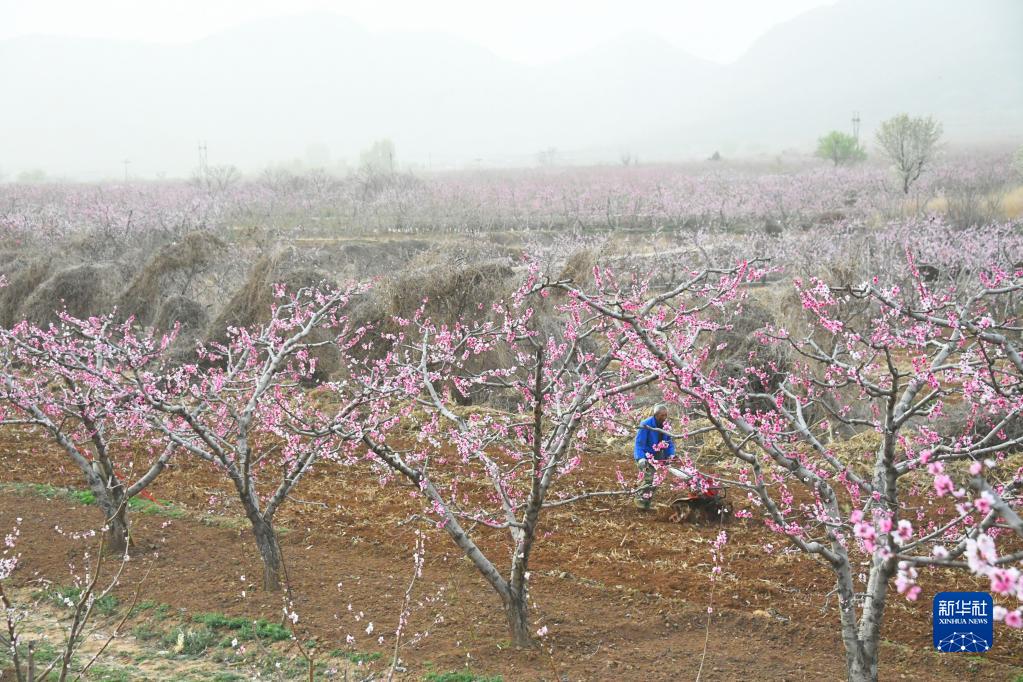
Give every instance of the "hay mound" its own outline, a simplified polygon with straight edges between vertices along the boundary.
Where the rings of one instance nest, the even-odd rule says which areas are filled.
[[[570,280],[578,287],[585,287],[593,281],[593,269],[597,262],[599,254],[595,249],[580,249],[572,253],[566,260],[563,268],[556,278],[560,280]]]
[[[248,327],[265,323],[269,321],[274,300],[273,290],[274,284],[283,283],[290,292],[307,287],[332,287],[336,285],[327,274],[317,269],[290,266],[285,252],[260,258],[252,268],[243,286],[234,294],[215,319],[209,330],[211,339],[224,340],[228,327]]]
[[[172,296],[162,301],[154,325],[161,332],[171,331],[175,324],[179,325],[178,334],[170,350],[171,360],[178,363],[194,361],[196,343],[202,339],[209,321],[209,317],[204,306],[193,300],[183,296]]]
[[[289,256],[295,256],[290,250],[260,258],[252,268],[244,285],[231,298],[207,329],[206,341],[221,343],[227,340],[229,327],[255,327],[269,322],[274,302],[274,284],[284,284],[290,293],[302,288],[334,288],[337,284],[323,271],[305,267],[295,267]],[[311,354],[316,361],[315,382],[327,380],[340,366],[340,358],[337,350],[327,345],[314,349]],[[333,337],[328,330],[315,330],[307,337],[308,343],[320,343]]]
[[[44,257],[23,263],[20,268],[9,270],[7,287],[0,288],[0,325],[9,328],[19,321],[19,313],[23,303],[53,272],[53,264],[50,258]]]
[[[196,336],[202,333],[208,325],[208,315],[204,307],[197,302],[183,296],[171,296],[163,301],[156,316],[154,326],[161,331],[168,331],[176,324],[180,325],[180,334],[188,333]]]
[[[452,323],[463,317],[475,317],[488,315],[491,304],[504,298],[513,291],[512,284],[513,270],[505,260],[465,264],[447,262],[403,271],[374,287],[371,299],[372,318],[379,322],[391,316],[411,317],[426,299],[425,311],[427,316],[439,323]]]
[[[74,266],[55,273],[37,287],[18,310],[18,316],[37,324],[46,324],[57,320],[62,309],[66,309],[70,315],[81,318],[108,313],[114,308],[117,293],[123,280],[123,270],[119,265],[106,263],[94,265],[90,264]]]
[[[164,298],[173,290],[184,293],[193,279],[208,269],[225,246],[224,242],[207,232],[190,232],[179,241],[163,245],[147,262],[137,274],[119,300],[118,309],[125,316],[134,315],[140,324],[147,325],[153,322]]]
[[[750,382],[750,388],[757,392],[770,392],[776,389],[784,377],[784,372],[789,368],[790,356],[786,347],[779,344],[764,345],[758,340],[756,332],[776,323],[775,317],[767,307],[752,298],[745,302],[742,310],[728,321],[727,328],[715,330],[710,345],[711,349],[709,359],[712,368],[722,380],[733,379]],[[751,365],[768,375],[767,382],[763,381],[756,375],[747,373],[746,369]],[[721,345],[725,346],[720,350],[716,349]]]
[[[450,326],[459,320],[485,319],[492,314],[491,303],[505,299],[514,291],[515,283],[514,272],[506,260],[466,264],[460,263],[460,256],[449,256],[440,263],[404,270],[378,283],[363,300],[359,301],[352,313],[353,324],[371,327],[373,340],[380,340],[386,335],[402,331],[407,334],[411,330],[399,328],[394,317],[410,319],[424,303],[425,315],[437,325],[446,324]],[[509,363],[511,358],[505,358],[490,353],[470,358],[467,364],[468,371],[478,371],[484,362]],[[466,405],[484,397],[483,392],[475,396],[465,396],[453,389],[452,394],[457,403]],[[385,353],[389,342],[372,343],[369,354],[378,357]]]
[[[355,240],[345,242],[331,252],[330,256],[333,260],[330,269],[342,272],[355,279],[363,279],[393,272],[404,267],[413,259],[430,250],[431,244],[425,240],[411,239],[394,239],[392,240]]]

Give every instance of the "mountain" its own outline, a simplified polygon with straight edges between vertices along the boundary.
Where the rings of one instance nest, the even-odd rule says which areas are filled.
[[[853,111],[860,111],[865,131],[899,111],[933,115],[943,121],[950,137],[976,138],[1023,134],[1023,4],[1014,0],[988,0],[966,3],[949,0],[855,0],[811,10],[763,35],[731,69],[732,82],[723,103],[713,105],[732,112],[730,105],[754,104],[765,133],[789,136],[792,128],[800,129],[843,126]],[[731,117],[731,125],[738,127],[744,119]]]
[[[37,167],[88,178],[117,175],[128,158],[132,173],[186,175],[196,164],[196,143],[207,142],[210,163],[233,163],[250,170],[301,155],[311,142],[351,161],[377,137],[393,138],[401,161],[433,164],[532,164],[539,149],[557,147],[564,162],[616,161],[624,150],[651,160],[798,147],[808,149],[825,130],[846,127],[853,111],[860,111],[866,134],[881,120],[900,111],[934,115],[944,122],[948,138],[966,141],[1023,137],[1023,42],[1016,36],[1023,25],[1023,3],[1007,0],[966,3],[956,0],[846,0],[810,11],[769,31],[738,61],[726,67],[697,59],[653,36],[633,33],[565,60],[537,67],[512,63],[464,40],[440,33],[373,32],[334,14],[311,14],[252,23],[184,45],[147,45],[119,41],[27,36],[0,42],[0,168],[10,172]]]

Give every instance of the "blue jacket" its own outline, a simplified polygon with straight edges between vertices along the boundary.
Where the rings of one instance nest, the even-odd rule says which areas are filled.
[[[642,422],[636,436],[634,454],[634,460],[646,459],[648,454],[655,460],[663,460],[673,457],[675,453],[675,446],[671,436],[655,430],[659,428],[655,417],[652,416]],[[667,447],[657,450],[653,447],[663,441],[667,441]]]

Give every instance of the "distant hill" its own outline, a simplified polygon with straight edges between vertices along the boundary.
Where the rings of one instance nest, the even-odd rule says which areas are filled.
[[[159,46],[104,40],[26,37],[0,42],[0,168],[9,172],[34,166],[89,177],[117,174],[122,158],[132,159],[132,173],[183,175],[196,165],[196,142],[207,140],[211,163],[233,163],[249,169],[303,155],[308,144],[318,142],[351,161],[376,137],[393,138],[400,162],[529,164],[539,150],[556,146],[565,162],[615,161],[624,150],[651,160],[706,156],[717,148],[729,154],[789,147],[809,148],[826,129],[847,127],[852,111],[860,110],[865,134],[880,120],[900,111],[933,114],[944,121],[949,139],[968,141],[1023,137],[1023,3],[1012,0],[849,0],[808,12],[768,32],[737,62],[726,67],[697,59],[652,36],[632,34],[558,63],[535,67],[506,61],[475,45],[444,34],[378,33],[331,14],[312,14],[250,24],[188,44]]]
[[[798,141],[797,131],[844,126],[853,110],[860,110],[865,130],[872,130],[880,120],[900,111],[934,115],[943,121],[950,136],[968,140],[1023,133],[1023,4],[1014,0],[985,0],[961,3],[955,0],[855,0],[813,10],[768,32],[731,68],[729,85],[712,105],[733,113],[744,104],[756,110],[764,132]],[[724,118],[735,127],[748,123],[748,118],[734,115]]]

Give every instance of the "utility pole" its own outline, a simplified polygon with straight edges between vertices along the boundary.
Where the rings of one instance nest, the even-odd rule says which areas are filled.
[[[205,176],[207,167],[207,146],[205,142],[201,141],[198,144],[198,158],[200,175]]]
[[[130,163],[131,163],[130,159],[124,158],[122,162],[124,166],[124,182],[127,183],[128,181],[128,168]]]
[[[852,120],[853,136],[857,142],[859,138],[860,118],[858,111],[854,111]]]

